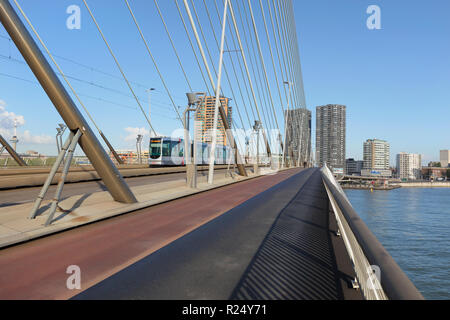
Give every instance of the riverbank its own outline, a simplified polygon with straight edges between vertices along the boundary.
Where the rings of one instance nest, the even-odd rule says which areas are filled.
[[[396,183],[395,185],[400,187],[403,188],[450,188],[450,181],[438,182],[433,182],[428,181],[424,182],[406,182]]]
[[[361,185],[346,185],[344,184],[340,186],[344,189],[364,190],[383,190],[387,191],[395,189],[402,187],[397,185],[379,186]]]

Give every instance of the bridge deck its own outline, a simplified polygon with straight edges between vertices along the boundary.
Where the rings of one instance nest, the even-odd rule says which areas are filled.
[[[301,172],[252,198],[215,219],[81,293],[73,298],[78,299],[260,299],[362,299],[360,292],[350,288],[350,280],[355,277],[342,240],[335,236],[336,222],[329,209],[327,196],[318,169],[311,169]]]

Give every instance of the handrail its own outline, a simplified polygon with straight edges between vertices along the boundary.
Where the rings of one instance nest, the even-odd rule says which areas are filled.
[[[337,184],[332,175],[327,174],[325,170],[329,172],[328,168],[322,168],[322,174],[323,180],[326,186],[331,193],[342,214],[345,219],[369,263],[378,266],[381,272],[381,285],[388,298],[394,300],[423,300],[424,298],[408,277],[362,220],[353,208],[350,202],[341,188]]]

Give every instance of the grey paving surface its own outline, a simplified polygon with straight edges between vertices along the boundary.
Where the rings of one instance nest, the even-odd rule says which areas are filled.
[[[310,169],[301,172],[253,198],[116,274],[74,297],[74,299],[345,299],[360,299],[359,293],[345,285],[352,276],[348,258],[342,246],[335,246],[334,232],[330,228],[330,214],[326,192],[323,186],[320,173],[317,169]],[[344,267],[337,267],[336,254],[342,259],[347,260]]]
[[[7,190],[0,190],[0,207],[6,207],[35,201],[41,190],[41,187],[25,187],[27,188],[22,188]],[[95,192],[105,191],[107,190],[102,181],[88,181],[90,182],[70,183],[65,184],[63,194],[64,198],[76,195],[85,194],[91,194]],[[140,186],[145,184],[185,179],[186,173],[174,173],[172,174],[157,175],[138,177],[126,178],[125,180],[130,187]],[[53,197],[56,189],[56,185],[51,185],[46,195],[45,199],[49,200]],[[202,171],[198,172],[198,176],[206,176],[208,172]],[[220,169],[216,172],[224,172],[227,170]]]

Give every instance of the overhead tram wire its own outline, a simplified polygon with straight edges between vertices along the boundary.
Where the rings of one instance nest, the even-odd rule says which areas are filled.
[[[108,104],[127,109],[136,110],[137,110],[137,107],[130,106],[128,105],[122,104],[105,99],[101,97],[94,96],[78,92],[78,96],[87,98],[103,102]],[[38,86],[40,86],[39,82],[27,79],[17,76],[5,73],[0,72],[0,76],[1,76],[25,82]],[[170,117],[169,117],[165,114],[157,112],[153,112],[157,115],[168,119],[175,119]]]
[[[123,160],[118,156],[114,149],[96,123],[92,116],[87,109],[84,104],[81,100],[64,73],[55,60],[52,55],[28,17],[25,13],[22,8],[19,4],[17,0],[13,0],[15,4],[39,41],[58,70],[71,90],[78,101],[88,116],[91,121],[94,125],[105,142],[110,150],[113,154],[119,164],[123,164]]]
[[[104,85],[88,80],[81,79],[71,75],[65,73],[65,76],[69,79],[82,83],[107,91],[129,98],[134,99],[133,96],[116,89],[104,86]],[[24,65],[27,66],[26,62],[15,58],[6,56],[7,55],[0,54],[0,58],[6,61]],[[170,104],[153,99],[152,101],[152,105],[157,106],[161,108],[167,108]],[[127,106],[127,108],[130,108],[134,110],[139,110],[135,107],[131,107]],[[58,72],[55,72],[57,75],[62,76],[62,74]],[[143,99],[138,97],[142,103]],[[82,93],[78,95],[83,96]],[[35,83],[38,84],[38,82]],[[103,100],[106,101],[108,100]],[[115,104],[118,105],[120,104]]]
[[[154,134],[156,135],[156,132],[153,127],[148,116],[144,110],[132,87],[125,74],[117,59],[112,50],[101,29],[87,3],[86,0],[82,0],[89,13],[101,36],[108,49],[116,64],[119,70],[127,84],[144,116]]]
[[[178,109],[169,90],[156,61],[151,51],[147,41],[144,36],[142,31],[139,25],[132,9],[130,5],[129,4],[128,0],[124,0],[126,4],[132,18],[137,28],[141,38],[143,41],[149,55],[161,80],[162,83],[172,103],[172,105],[182,125],[183,125],[183,121]]]
[[[53,57],[73,64],[84,68],[93,72],[95,72],[114,79],[118,80],[123,81],[123,78],[109,73],[94,67],[88,65],[83,63],[78,62],[71,58],[69,58],[59,55],[52,53]],[[147,89],[149,87],[145,85],[135,81],[130,81],[130,83],[134,84],[139,87]],[[3,38],[7,40],[12,41],[12,39],[6,36],[4,36],[0,34],[0,38]]]

